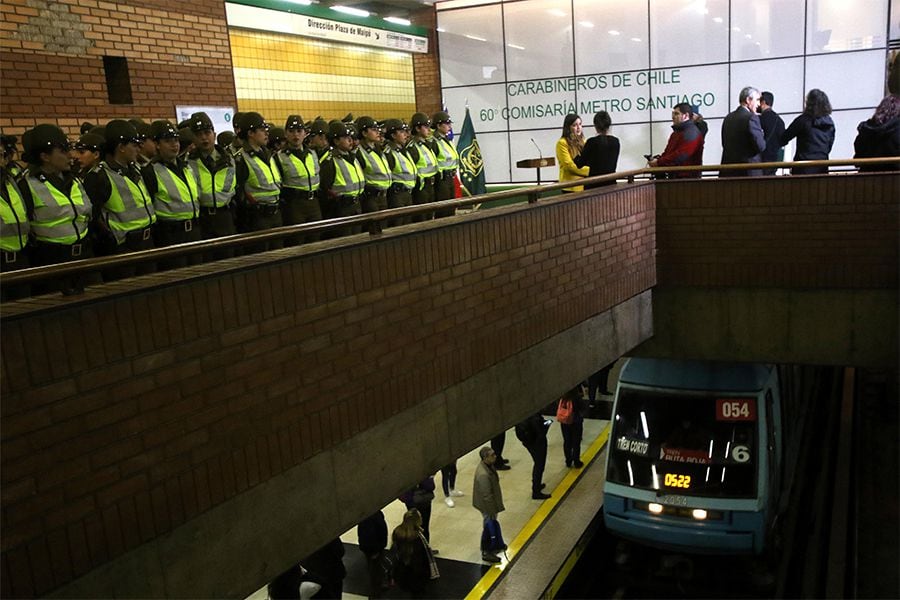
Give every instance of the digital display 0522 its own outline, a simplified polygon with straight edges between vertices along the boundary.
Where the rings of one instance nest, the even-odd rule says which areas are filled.
[[[691,477],[692,476],[672,473],[666,473],[664,477],[664,485],[667,487],[672,487],[686,489],[690,489]]]

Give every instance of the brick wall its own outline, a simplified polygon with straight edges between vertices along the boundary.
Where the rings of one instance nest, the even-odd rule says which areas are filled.
[[[176,105],[236,105],[235,91],[223,1],[219,0],[199,0],[188,3],[175,3],[158,0],[132,0],[121,2],[106,2],[95,0],[5,0],[0,5],[0,88],[0,130],[18,135],[38,123],[49,122],[60,126],[72,137],[77,136],[80,123],[86,120],[100,125],[113,118],[174,119]],[[102,59],[104,55],[127,57],[132,87],[133,105],[112,105],[108,100]]]
[[[438,41],[438,37],[435,29],[437,25],[436,12],[434,8],[430,6],[411,13],[410,20],[416,25],[427,28],[429,32],[429,52],[425,54],[413,54],[413,66],[416,94],[416,101],[417,109],[430,115],[442,109],[443,105],[442,98]]]
[[[657,208],[658,277],[660,286],[718,286],[741,287],[898,289],[898,237],[900,178],[882,175],[827,176],[681,182],[668,182],[657,185]]]
[[[178,526],[445,389],[648,289],[655,284],[653,185],[640,185],[577,199],[569,197],[539,205],[511,207],[404,233],[397,233],[312,255],[299,248],[282,251],[283,260],[236,272],[218,273],[215,264],[196,268],[197,279],[150,290],[125,282],[88,304],[51,309],[42,300],[33,314],[2,311],[2,470],[2,597],[35,596],[57,587]]]

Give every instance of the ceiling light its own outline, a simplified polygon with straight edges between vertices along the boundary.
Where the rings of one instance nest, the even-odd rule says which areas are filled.
[[[400,25],[409,26],[411,25],[411,21],[407,19],[399,17],[390,16],[383,18],[384,21]]]
[[[477,41],[484,42],[488,41],[484,38],[468,34],[465,34],[464,37]]]
[[[568,14],[563,11],[558,9],[551,9],[547,11],[549,15],[560,17],[564,17]]]
[[[616,30],[610,30],[607,32],[611,35],[616,36],[620,35],[620,32]]]
[[[714,17],[713,20],[716,23],[721,23],[723,22],[723,18],[721,17]]]
[[[510,43],[508,43],[507,46],[514,49],[521,50],[525,50],[525,47],[518,45]]]
[[[631,41],[636,42],[640,42],[642,41],[641,38],[636,37],[632,37],[631,40]]]
[[[579,21],[579,24],[584,27],[589,28],[594,28],[595,25],[592,22],[588,21]]]
[[[371,14],[368,11],[352,7],[348,7],[340,5],[332,5],[329,9],[339,12],[355,16],[362,17],[367,17]]]
[[[312,4],[312,0],[288,0],[289,2],[305,6],[308,6]]]

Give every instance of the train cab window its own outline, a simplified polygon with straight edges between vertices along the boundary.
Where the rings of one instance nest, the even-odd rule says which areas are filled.
[[[758,421],[755,397],[727,398],[620,388],[614,419],[612,443],[609,458],[608,480],[619,484],[671,494],[713,497],[748,498],[756,497]]]

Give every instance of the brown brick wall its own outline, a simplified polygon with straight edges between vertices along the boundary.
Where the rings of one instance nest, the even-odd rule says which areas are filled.
[[[379,239],[253,268],[46,312],[3,316],[2,392],[2,597],[36,595],[48,591],[181,524],[436,393],[654,286],[654,187],[645,184],[598,196],[495,211],[452,225]]]
[[[657,185],[658,284],[668,286],[710,286],[803,288],[855,288],[896,289],[898,285],[898,249],[900,177],[885,175],[831,176],[673,182]]]
[[[425,54],[413,54],[413,66],[416,94],[416,101],[417,109],[430,115],[442,109],[442,101],[441,80],[439,58],[438,37],[435,29],[437,25],[436,12],[433,7],[427,7],[412,13],[410,19],[415,25],[428,28],[429,32],[429,52]]]
[[[57,123],[72,137],[77,136],[80,123],[86,120],[100,125],[113,118],[174,119],[176,104],[236,106],[236,99],[224,7],[222,0],[204,0],[178,4],[153,0],[118,2],[91,0],[4,0],[0,5],[0,82],[0,130],[20,136],[25,129],[43,122]],[[114,106],[108,102],[102,59],[104,55],[128,57],[134,104]]]

